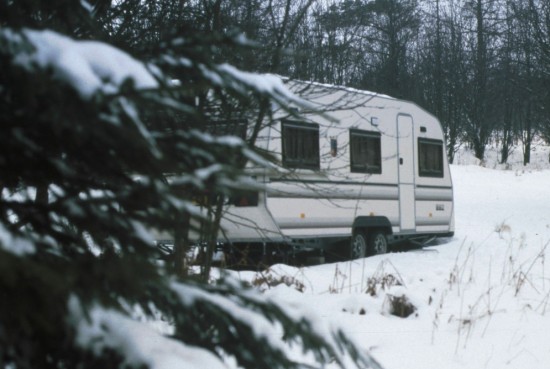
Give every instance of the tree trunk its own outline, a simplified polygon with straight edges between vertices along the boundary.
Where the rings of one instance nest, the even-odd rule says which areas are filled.
[[[173,270],[174,274],[178,276],[183,278],[188,275],[188,266],[187,254],[189,250],[189,236],[187,232],[190,228],[190,217],[188,213],[185,213],[179,221],[176,221],[174,227],[174,259]]]
[[[485,146],[484,141],[480,138],[478,137],[474,140],[473,144],[474,156],[478,159],[482,161],[484,160]]]
[[[511,124],[507,123],[503,130],[503,134],[502,143],[501,153],[500,164],[506,164],[510,154],[512,146],[512,139]]]
[[[36,187],[36,192],[35,201],[37,204],[44,205],[44,206],[48,205],[49,200],[48,195],[48,188],[49,188],[48,184],[41,184]]]
[[[529,126],[527,133],[526,131],[526,136],[524,141],[523,156],[523,164],[524,166],[530,163],[530,157],[532,138],[532,132],[531,134],[530,123]]]
[[[206,240],[207,240],[206,251],[204,257],[203,267],[201,273],[201,278],[203,282],[207,283],[209,278],[212,265],[213,257],[217,245],[218,239],[218,234],[223,211],[223,207],[225,196],[220,195],[215,199],[213,219],[211,217],[209,224],[206,228],[207,229]]]

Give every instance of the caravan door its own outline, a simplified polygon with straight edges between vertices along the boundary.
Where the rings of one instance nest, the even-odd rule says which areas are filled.
[[[415,231],[415,206],[414,153],[414,127],[412,117],[408,115],[398,115],[397,120],[398,161],[399,195],[400,231]]]

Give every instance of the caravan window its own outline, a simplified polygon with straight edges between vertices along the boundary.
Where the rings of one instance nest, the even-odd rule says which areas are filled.
[[[442,178],[444,176],[443,169],[443,142],[439,140],[435,140],[419,138],[418,141],[418,151],[419,171],[419,175],[427,177],[438,177]]]
[[[215,136],[222,136],[229,135],[236,136],[244,140],[246,139],[247,129],[247,122],[243,120],[223,120],[218,121],[214,120],[208,123],[206,127],[206,131],[211,134]]]
[[[283,166],[290,168],[297,168],[318,170],[320,168],[319,149],[319,126],[315,124],[301,122],[287,121],[282,121],[282,156]]]
[[[379,132],[374,132],[354,129],[350,131],[350,166],[351,172],[358,173],[380,174],[382,172],[381,159],[381,136]]]

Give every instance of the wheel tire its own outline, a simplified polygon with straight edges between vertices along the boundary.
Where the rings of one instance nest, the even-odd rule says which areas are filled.
[[[388,252],[388,242],[385,233],[381,231],[375,231],[370,232],[368,240],[368,255],[377,255],[384,254]]]
[[[351,259],[357,259],[366,257],[367,253],[367,239],[364,232],[360,231],[356,231],[352,236],[350,247],[350,255]]]

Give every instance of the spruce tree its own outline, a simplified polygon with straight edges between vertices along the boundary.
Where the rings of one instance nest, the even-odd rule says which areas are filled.
[[[274,99],[282,107],[292,98],[276,79],[243,73],[223,64],[213,63],[215,50],[236,46],[240,39],[211,34],[170,36],[157,45],[155,54],[133,56],[108,42],[111,35],[97,20],[109,12],[109,2],[1,0],[0,7],[0,363],[3,368],[221,368],[230,365],[246,368],[285,368],[324,367],[330,362],[341,368],[378,367],[367,354],[355,347],[341,331],[323,330],[297,311],[268,299],[232,280],[203,282],[174,270],[154,244],[152,231],[171,234],[187,232],[193,218],[204,221],[191,200],[198,196],[226,196],[249,183],[240,169],[244,160],[259,160],[245,141],[234,137],[213,137],[202,129],[215,109],[229,102],[240,111],[257,118]],[[292,348],[311,354],[307,366]],[[140,6],[141,2],[124,1],[117,4]]]

